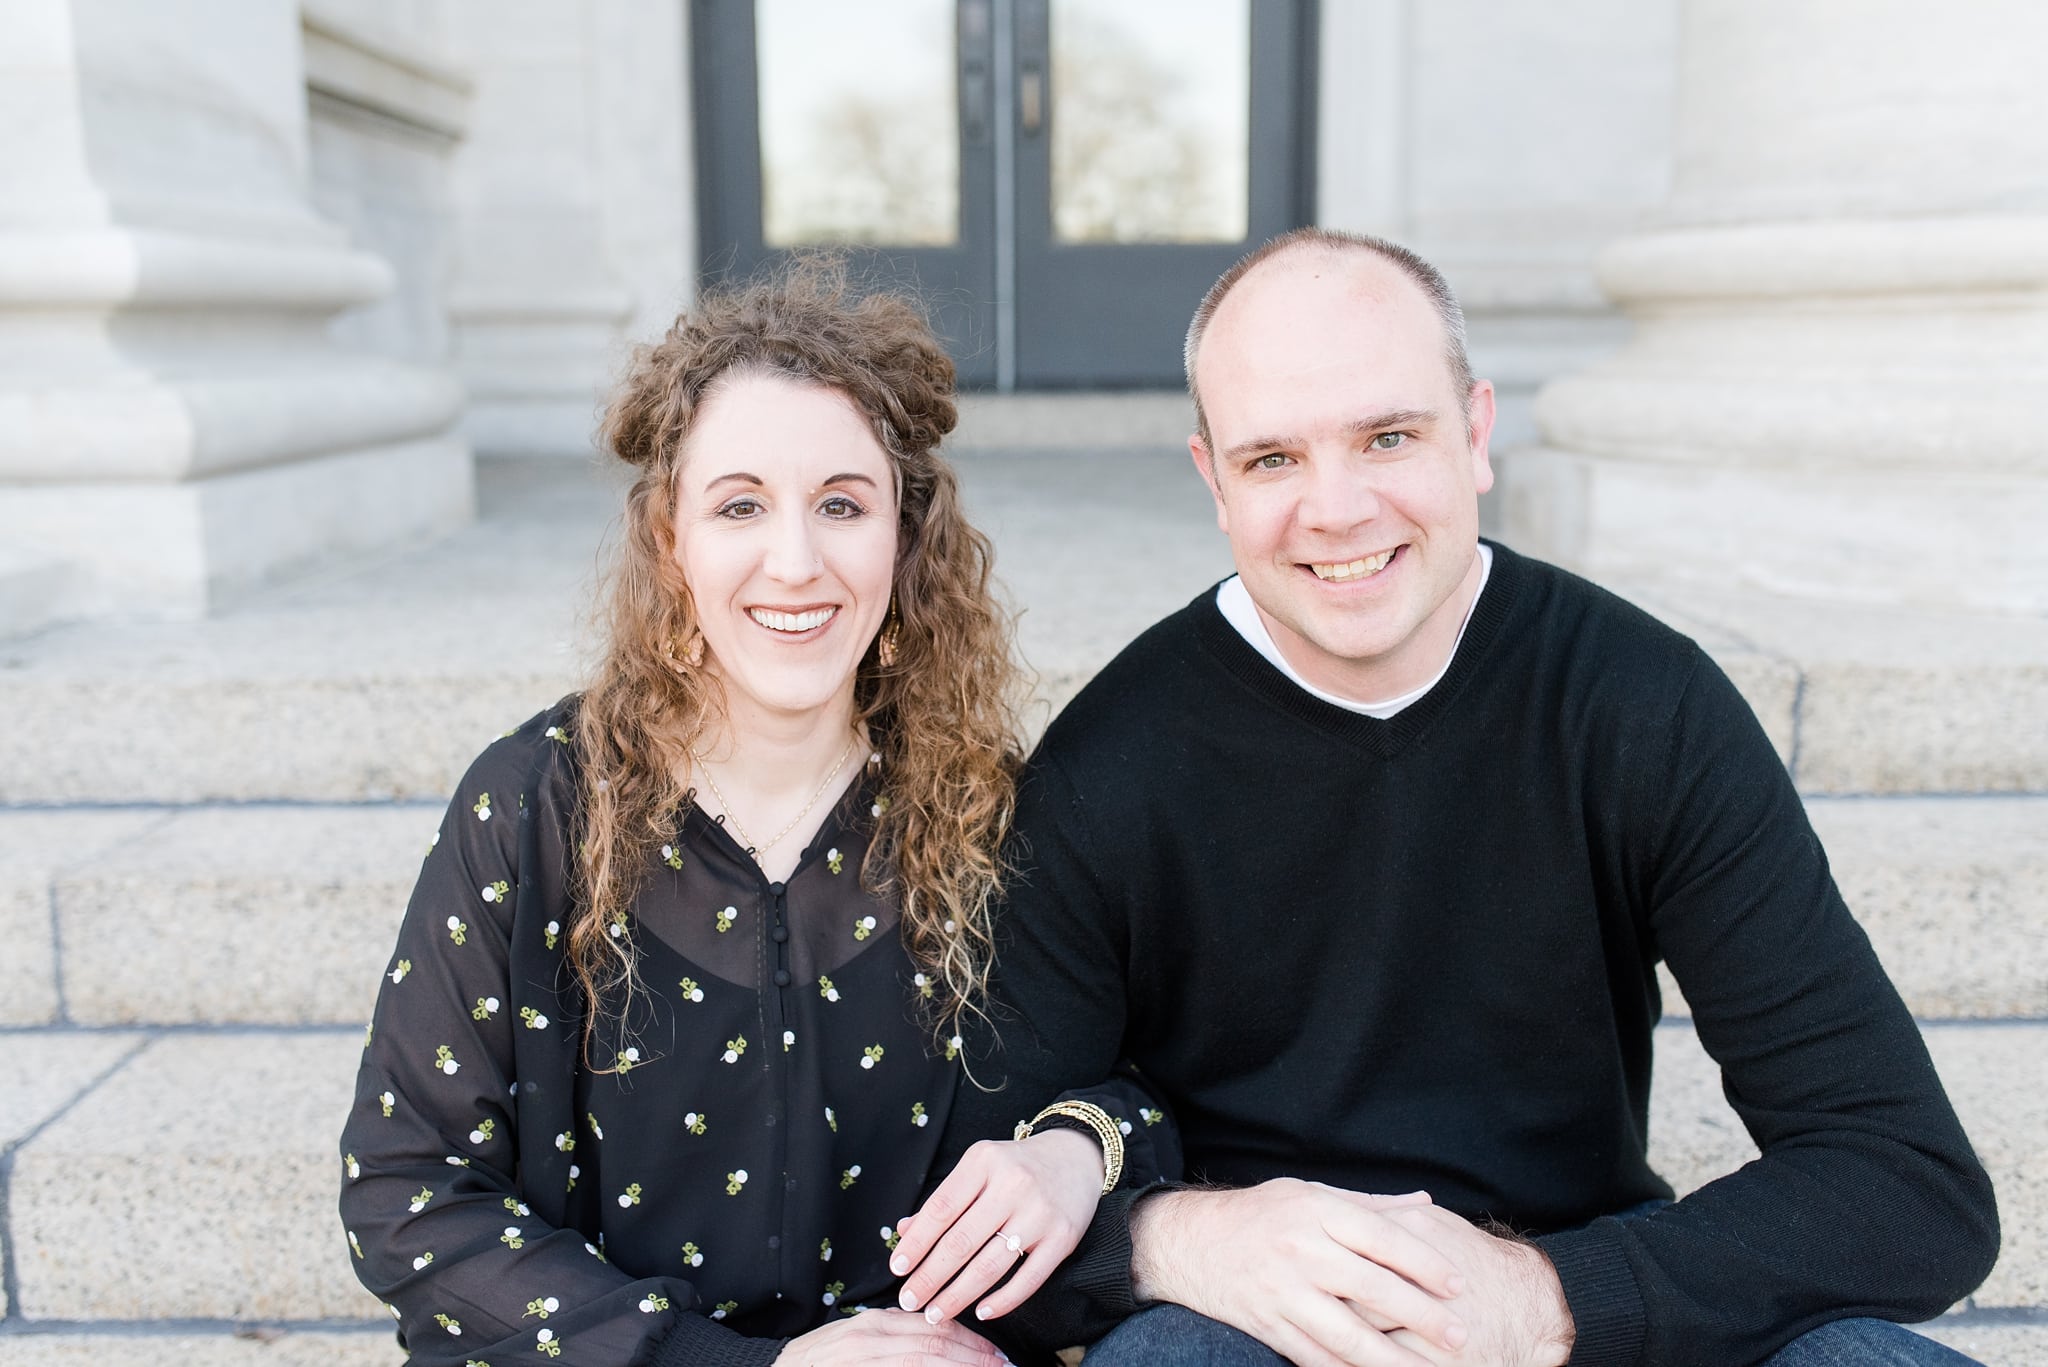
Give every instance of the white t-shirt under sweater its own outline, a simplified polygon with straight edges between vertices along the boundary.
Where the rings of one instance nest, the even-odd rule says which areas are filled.
[[[1386,720],[1421,698],[1438,683],[1449,668],[1492,570],[1493,549],[1482,542],[1477,548],[1482,570],[1481,581],[1462,622],[1452,648],[1434,675],[1419,687],[1393,698],[1374,702],[1361,702],[1334,695],[1308,682],[1283,656],[1239,576],[1231,576],[1218,587],[1215,601],[1224,618],[1262,655],[1295,684],[1322,701],[1346,710]]]

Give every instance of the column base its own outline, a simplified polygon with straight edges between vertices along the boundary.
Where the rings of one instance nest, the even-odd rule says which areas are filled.
[[[311,569],[445,534],[473,520],[475,497],[471,453],[462,438],[450,435],[348,450],[292,463],[173,483],[82,483],[15,486],[0,504],[0,542],[31,558],[63,566],[61,601],[48,605],[44,622],[68,618],[191,619],[204,616],[263,586]]]
[[[2017,473],[1711,467],[1532,448],[1500,458],[1498,486],[1504,537],[1518,548],[1597,578],[1654,578],[1718,589],[1751,590],[1836,603],[2032,614],[2048,612],[2048,547],[2038,532],[2048,521],[2048,480]]]

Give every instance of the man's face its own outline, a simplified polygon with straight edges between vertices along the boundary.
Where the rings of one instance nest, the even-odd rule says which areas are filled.
[[[1425,294],[1400,269],[1369,253],[1305,249],[1285,253],[1254,268],[1229,292],[1202,340],[1195,371],[1214,449],[1190,440],[1196,466],[1209,485],[1239,573],[1282,654],[1311,684],[1363,702],[1388,698],[1424,685],[1449,656],[1477,581],[1477,496],[1493,482],[1486,449],[1493,418],[1492,387],[1482,382],[1468,396],[1455,393],[1442,324]]]

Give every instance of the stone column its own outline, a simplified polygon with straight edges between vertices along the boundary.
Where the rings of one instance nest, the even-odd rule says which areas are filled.
[[[2048,45],[2048,11],[2024,0],[1964,0],[1937,8],[1902,0],[1683,0],[1673,195],[1661,229],[1618,241],[1599,257],[1599,279],[1637,325],[1633,340],[1612,358],[1547,387],[1537,413],[1549,449],[1512,456],[1503,467],[1507,537],[1516,544],[1606,578],[1654,577],[1838,603],[2038,614],[2048,607],[2048,274],[2048,86],[2039,69]]]
[[[445,370],[343,350],[331,337],[328,320],[391,289],[391,270],[313,212],[307,190],[307,102],[298,7],[278,0],[220,0],[168,7],[149,0],[15,0],[0,23],[0,562],[0,580],[27,574],[38,587],[27,623],[18,593],[2,630],[68,615],[193,617],[257,583],[324,560],[409,541],[463,524],[472,515],[472,467],[466,443],[452,433],[461,389]]]
[[[607,252],[601,167],[611,154],[600,144],[593,16],[587,0],[457,0],[450,10],[451,43],[478,83],[472,136],[455,157],[454,186],[458,251],[450,306],[457,367],[473,398],[464,426],[482,456],[582,456],[590,453],[599,404],[619,359],[621,334],[634,302]]]
[[[1321,6],[1317,223],[1387,236],[1415,249],[1445,272],[1465,308],[1474,365],[1495,387],[1499,406],[1494,445],[1496,452],[1535,441],[1534,400],[1541,384],[1610,355],[1628,335],[1628,327],[1593,279],[1594,252],[1666,199],[1670,174],[1669,115],[1674,77],[1678,0],[1554,0],[1542,6],[1503,6],[1483,0],[1349,0]]]

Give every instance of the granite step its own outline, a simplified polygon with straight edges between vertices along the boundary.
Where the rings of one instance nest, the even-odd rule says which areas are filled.
[[[1757,592],[1717,592],[1662,583],[1616,583],[1609,586],[1701,642],[1736,681],[1774,738],[1803,792],[1833,794],[2048,793],[2048,618],[1798,602]]]
[[[480,474],[481,521],[446,540],[256,595],[225,615],[195,623],[57,625],[0,647],[0,805],[439,799],[484,741],[576,687],[592,656],[594,587],[621,496],[613,478],[576,463],[493,461]],[[1805,791],[1817,793],[2048,793],[2048,620],[1901,614],[1640,584],[1614,586],[1700,639],[1742,687]],[[1019,650],[1038,674],[1039,725],[1128,640],[1232,569],[1209,496],[1181,451],[1136,446],[1125,450],[966,450],[958,461],[969,508],[995,541],[999,579],[1019,610]]]
[[[33,634],[64,618],[66,610],[66,597],[71,581],[71,571],[59,561],[35,556],[12,548],[0,547],[0,641]]]
[[[100,1367],[111,1362],[127,1367],[401,1367],[406,1358],[382,1325],[355,1332],[260,1326],[209,1332],[141,1325],[129,1330],[101,1328],[0,1337],[0,1346],[10,1367]],[[2038,1367],[2048,1360],[2048,1323],[1987,1322],[1965,1315],[1918,1327],[1921,1333],[1967,1354],[1985,1367]]]
[[[350,1025],[366,1019],[419,863],[440,820],[439,803],[349,806],[215,806],[138,810],[0,811],[0,943],[11,945],[18,966],[0,1003],[0,1025]],[[1809,799],[1808,806],[1843,888],[1913,1010],[1922,1019],[2048,1017],[2048,797]]]
[[[209,1321],[323,1329],[378,1321],[386,1312],[355,1282],[333,1204],[342,1173],[335,1143],[362,1044],[359,1030],[296,1032],[36,1032],[9,1037],[0,1070],[42,1080],[33,1099],[9,1103],[0,1140],[11,1153],[6,1210],[16,1293],[6,1324],[14,1336],[42,1325],[82,1334],[113,1326]],[[1962,1308],[1981,1316],[2048,1313],[2048,1094],[2038,1087],[2038,1059],[2048,1055],[2048,1023],[1926,1026],[1925,1035],[1961,1115],[1998,1185],[2006,1233],[2003,1257],[1985,1286]],[[1651,1136],[1658,1164],[1683,1191],[1735,1167],[1751,1152],[1688,1028],[1671,1024],[1660,1029]],[[0,1337],[0,1358],[31,1339]]]
[[[407,1360],[387,1322],[319,1328],[254,1324],[197,1329],[185,1324],[94,1325],[0,1335],[0,1360],[12,1367],[243,1367],[400,1367]]]

